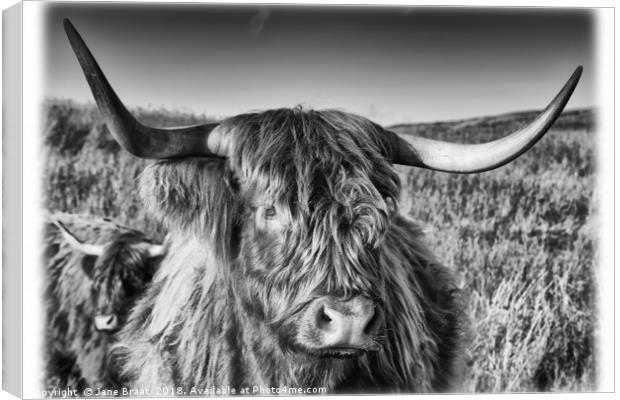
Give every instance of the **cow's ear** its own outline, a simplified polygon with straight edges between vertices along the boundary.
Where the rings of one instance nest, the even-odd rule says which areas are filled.
[[[141,175],[140,184],[141,196],[153,215],[159,218],[170,232],[183,232],[191,236],[211,243],[218,256],[229,257],[231,232],[233,231],[239,206],[239,197],[231,186],[231,172],[225,159],[199,158],[160,161],[147,167]]]
[[[230,172],[224,159],[204,159],[193,158],[185,159],[160,161],[147,167],[142,174],[140,180],[140,194],[153,215],[157,216],[170,231],[189,231],[200,237],[205,235],[209,238],[222,237],[221,229],[227,229],[233,220],[231,215],[234,211],[238,200],[231,183]]]
[[[87,277],[92,280],[93,278],[94,267],[97,259],[97,257],[89,255],[84,255],[81,260],[81,266],[82,270]]]

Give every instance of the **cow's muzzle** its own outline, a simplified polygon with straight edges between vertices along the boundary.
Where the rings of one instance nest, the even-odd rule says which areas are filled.
[[[384,324],[381,311],[375,302],[363,296],[359,296],[343,301],[330,296],[326,296],[315,301],[307,308],[301,325],[298,337],[305,347],[318,356],[329,357],[355,357],[367,352],[380,350],[380,336],[384,329]]]
[[[116,329],[118,326],[118,317],[114,314],[110,314],[106,315],[98,315],[94,317],[95,328],[100,331],[108,331]]]

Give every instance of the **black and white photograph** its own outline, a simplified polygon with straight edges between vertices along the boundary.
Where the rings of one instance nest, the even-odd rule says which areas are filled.
[[[601,282],[611,275],[600,266],[602,188],[600,149],[614,134],[600,131],[601,102],[596,89],[599,65],[596,9],[565,7],[445,7],[388,5],[136,3],[104,2],[42,2],[41,93],[37,156],[40,215],[36,254],[40,297],[23,302],[23,314],[32,302],[39,322],[36,377],[38,397],[190,397],[364,394],[598,392],[609,371],[600,358],[608,349],[601,333]]]

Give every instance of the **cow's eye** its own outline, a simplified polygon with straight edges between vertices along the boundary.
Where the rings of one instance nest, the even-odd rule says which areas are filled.
[[[264,215],[265,219],[272,219],[276,216],[276,212],[275,207],[271,206],[270,207],[266,207],[264,211]]]

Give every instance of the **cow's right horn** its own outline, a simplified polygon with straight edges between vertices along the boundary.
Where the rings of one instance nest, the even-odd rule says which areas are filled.
[[[98,107],[114,138],[129,152],[141,158],[158,159],[164,159],[194,156],[201,157],[217,156],[222,157],[227,157],[230,140],[228,131],[217,129],[218,123],[213,123],[175,128],[154,128],[143,125],[128,111],[110,85],[96,61],[81,37],[72,24],[68,19],[64,19],[63,26],[93,94]]]

